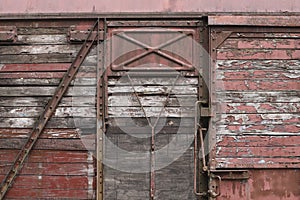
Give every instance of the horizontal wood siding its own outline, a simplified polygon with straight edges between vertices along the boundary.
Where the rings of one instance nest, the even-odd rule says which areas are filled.
[[[248,28],[232,28],[233,31],[227,39],[216,49],[215,75],[214,77],[216,85],[215,89],[216,93],[215,121],[217,136],[216,149],[216,168],[300,168],[299,148],[300,140],[300,103],[300,64],[299,60],[300,56],[300,36],[298,28],[290,29],[288,33],[281,32],[276,29],[266,28],[262,30],[258,28],[256,32]]]
[[[96,178],[96,162],[93,155],[95,151],[95,133],[96,111],[95,107],[96,85],[96,48],[94,47],[85,60],[67,92],[35,145],[24,166],[7,195],[6,199],[51,199],[55,198],[64,199],[95,199]],[[12,21],[11,24],[17,26],[17,42],[8,45],[4,44],[0,46],[0,175],[0,180],[4,179],[20,150],[24,144],[37,118],[43,111],[47,103],[53,94],[61,79],[71,64],[81,46],[80,43],[70,44],[67,39],[68,30],[71,25],[83,24],[91,26],[94,22],[87,20],[27,20],[25,21]],[[79,129],[80,123],[87,124],[83,131]],[[7,21],[0,21],[0,25],[5,25]]]

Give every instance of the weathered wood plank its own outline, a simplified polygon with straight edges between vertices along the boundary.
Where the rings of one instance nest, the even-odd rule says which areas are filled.
[[[249,157],[258,158],[256,157],[263,158],[261,157],[268,158],[279,157],[283,158],[288,157],[295,157],[299,156],[300,152],[300,150],[299,146],[297,147],[258,147],[260,148],[254,147],[232,147],[229,146],[225,147],[217,147],[216,149],[217,153],[216,157],[221,158],[233,158],[237,157],[242,158]]]
[[[267,113],[269,114],[217,114],[215,120],[218,126],[219,125],[225,125],[229,124],[236,125],[245,125],[256,124],[254,125],[263,124],[282,124],[282,125],[290,123],[299,123],[300,121],[300,114],[289,113],[283,114],[280,113],[276,114],[271,114]]]
[[[300,162],[298,157],[298,159],[292,158],[267,158],[261,157],[263,158],[216,158],[217,163],[216,167],[219,168],[260,168],[258,169],[264,168],[268,169],[273,168],[299,168],[300,166]]]
[[[2,20],[0,23],[3,26],[9,26],[13,25],[18,27],[19,28],[52,28],[68,28],[73,25],[77,25],[92,26],[95,22],[95,20],[93,19],[73,19],[69,20],[61,19],[36,19],[34,20]],[[103,24],[103,23],[101,20],[100,23],[101,27]]]
[[[295,39],[285,38],[286,39],[278,38],[268,38],[264,39],[252,38],[237,38],[239,39],[233,38],[228,38],[220,47],[220,48],[225,49],[272,49],[300,49],[300,41],[299,39]]]
[[[299,147],[300,145],[300,137],[298,136],[221,136],[218,140],[216,146],[219,147],[271,147],[282,147],[280,148],[289,147]]]
[[[220,135],[279,135],[300,135],[300,128],[299,123],[295,122],[293,125],[293,123],[285,124],[268,124],[248,125],[231,125],[233,124],[225,125],[218,125],[217,130],[217,134]]]
[[[232,91],[217,92],[217,101],[222,102],[227,102],[231,103],[250,102],[254,103],[257,102],[263,103],[270,102],[279,103],[288,102],[292,102],[296,103],[300,102],[300,92],[298,91],[242,91],[238,92]]]
[[[46,72],[53,71],[65,71],[70,67],[70,63],[56,63],[54,64],[50,63],[48,63],[43,64],[0,64],[0,72],[29,72],[34,71],[32,72],[44,71],[48,71]]]
[[[142,128],[149,125],[145,117],[139,118],[118,118],[114,117],[116,118],[109,118],[107,124],[110,127],[117,127],[121,128],[125,127],[134,128]],[[170,117],[166,118],[160,118],[162,119],[158,121],[157,127],[183,127],[181,128],[188,127],[193,127],[194,125],[194,118],[175,118]]]
[[[167,94],[167,92],[173,87],[169,86],[170,87],[164,86],[136,86],[134,87],[136,91],[136,92],[146,94]],[[172,93],[179,94],[197,94],[197,87],[178,86],[175,86],[173,90],[172,89]],[[123,86],[125,87],[120,86],[116,86],[114,87],[110,87],[108,88],[108,92],[109,94],[114,93],[132,93],[134,92],[131,86]]]
[[[47,27],[41,28],[37,27],[18,27],[18,34],[23,35],[51,35],[49,34],[54,35],[52,34],[56,35],[65,34],[68,32],[68,28],[66,27]]]
[[[124,133],[132,135],[135,134],[138,136],[143,135],[143,134],[146,135],[150,136],[151,132],[151,128],[147,125],[141,126],[137,126],[139,125],[135,124],[131,126],[121,127],[123,126],[108,126],[106,132],[106,134],[124,134]],[[157,127],[157,133],[155,134],[171,134],[169,135],[178,134],[192,134],[194,133],[194,129],[195,128],[182,125],[181,127],[173,125],[170,125],[166,124],[165,126],[159,125]]]
[[[279,69],[281,70],[225,70],[217,70],[216,75],[216,79],[220,79],[224,81],[231,80],[237,80],[262,79],[266,79],[270,80],[273,79],[288,80],[299,79],[300,77],[300,70],[285,70]]]
[[[53,78],[60,79],[64,76],[65,72],[15,72],[11,72],[9,73],[0,73],[0,78],[3,79],[45,79],[51,79]],[[78,72],[76,75],[74,80],[76,80],[76,78],[93,78],[97,75],[95,73],[91,72],[92,73],[86,72]],[[21,80],[23,81],[25,82],[26,80]],[[18,80],[18,81],[22,81],[20,80]]]
[[[80,139],[41,139],[37,140],[34,149],[39,150],[61,150],[65,151],[68,150],[83,151],[90,150],[94,151],[95,149],[95,136],[94,139],[84,139],[84,141]],[[13,139],[11,138],[9,139],[0,139],[0,149],[21,149],[25,143],[27,139],[21,139],[17,138]]]
[[[53,150],[39,150],[33,149],[29,155],[28,158],[27,162],[30,163],[84,163],[88,162],[89,157],[91,156],[89,152],[85,151],[81,151]],[[0,161],[4,163],[10,163],[14,162],[15,159],[17,154],[18,154],[19,150],[15,149],[1,149],[0,154]]]
[[[140,106],[137,99],[134,95],[113,95],[108,97],[108,106],[112,106],[116,107],[121,106],[119,107],[134,106],[138,107]],[[196,100],[197,102],[197,96],[195,95],[177,95],[175,96],[171,95],[167,104],[167,106],[194,106],[195,102]],[[166,96],[140,96],[139,99],[141,102],[143,106],[153,106],[155,107],[164,105],[164,103],[166,100]],[[0,101],[1,103],[1,99],[0,97]]]
[[[121,79],[113,78],[109,78],[108,83],[109,86],[131,86],[131,84],[135,85],[133,86],[148,85],[164,85],[162,86],[169,85],[173,85],[174,81],[177,85],[186,85],[190,86],[197,85],[198,83],[198,79],[197,77],[191,78],[183,77],[177,78],[179,79],[175,82],[176,79],[176,77],[158,77],[160,78],[155,77],[151,77],[147,76],[143,77],[131,77],[132,84],[129,80],[126,76],[124,77],[119,78]]]
[[[0,78],[0,86],[17,86],[22,85],[26,86],[27,85],[31,86],[35,85],[42,86],[42,85],[49,86],[56,85],[58,86],[61,80],[62,79],[56,78],[12,78],[10,79],[6,78],[4,79]],[[95,85],[96,87],[96,78],[92,78],[80,77],[81,76],[96,76],[93,74],[84,74],[80,73],[70,84],[72,86],[76,85],[79,86],[88,86]],[[44,75],[52,75],[48,72],[48,73]],[[55,76],[54,73],[53,76]],[[0,76],[1,78],[1,74]]]
[[[19,188],[26,188],[30,190],[33,189],[50,189],[48,188],[56,189],[60,189],[65,188],[71,190],[75,190],[79,189],[86,190],[88,189],[88,177],[80,176],[48,176],[42,175],[28,176],[20,175],[16,180],[14,187]]]
[[[20,188],[15,187],[8,191],[8,192],[6,196],[7,199],[34,199],[47,198],[54,199],[52,198],[69,199],[87,199],[91,197],[88,195],[90,191],[89,190],[79,189],[70,189],[66,188],[62,189],[61,188],[57,189],[53,189],[49,188],[42,189],[38,188],[36,189]]]
[[[222,49],[223,50],[218,50],[217,57],[218,60],[222,60],[233,59],[237,60],[250,59],[256,59],[260,60],[271,59],[275,59],[273,60],[280,59],[288,60],[291,59],[300,59],[300,49],[279,50],[268,50],[264,49],[246,50],[236,50],[238,49],[232,50],[233,49],[228,50]]]
[[[161,117],[193,117],[195,114],[194,107],[164,107],[166,108],[161,107],[144,107],[147,117],[158,117],[162,109],[163,108],[163,110],[161,114]],[[108,116],[111,117],[145,117],[144,113],[140,107],[109,107],[108,110]]]
[[[82,137],[80,136],[87,133],[83,133],[78,129],[44,129],[39,138],[43,138],[47,139],[54,138],[79,139]],[[5,129],[1,128],[0,131],[0,138],[27,138],[31,132],[33,130],[31,129],[15,129],[9,128],[11,129]],[[95,134],[95,130],[90,130],[90,134]]]
[[[239,91],[260,91],[264,90],[281,91],[289,90],[292,91],[299,91],[300,89],[300,80],[281,80],[271,79],[269,80],[228,80],[224,81],[220,80],[216,81],[217,86],[217,90],[220,91],[228,90],[228,91],[232,90]]]
[[[265,102],[267,103],[222,103],[221,106],[221,110],[217,110],[218,113],[300,113],[300,103],[271,103]]]
[[[50,54],[42,54],[22,55],[13,55],[15,56],[7,55],[0,55],[0,62],[1,64],[5,64],[32,63],[56,63],[69,62],[71,63],[75,58],[75,54],[71,54],[67,53],[66,54],[60,53],[54,53]]]
[[[69,118],[51,118],[49,122],[47,124],[46,128],[78,128],[78,127],[87,129],[91,129],[95,128],[96,124],[96,118],[75,118],[77,119]],[[0,118],[0,128],[33,128],[34,123],[36,122],[36,118]]]
[[[18,35],[17,39],[18,43],[23,44],[52,44],[50,45],[58,44],[66,44],[68,43],[67,39],[67,35],[65,34],[57,34],[49,35],[51,34],[39,35],[34,35],[28,34],[30,35]]]
[[[81,46],[82,45],[58,45],[51,44],[47,45],[27,45],[7,46],[1,46],[0,50],[0,54],[3,55],[11,55],[28,54],[26,55],[34,54],[61,53],[68,54],[66,53],[73,54],[77,52],[78,52]]]
[[[0,93],[2,97],[9,96],[23,97],[26,96],[51,96],[54,94],[56,87],[54,86],[52,87],[0,87]],[[94,87],[69,87],[69,88],[65,96],[95,96],[96,92],[96,88]]]
[[[300,60],[233,60],[227,59],[225,60],[217,60],[217,69],[222,70],[300,70]]]
[[[300,38],[300,34],[296,32],[290,31],[292,32],[271,32],[273,33],[267,32],[264,33],[260,32],[238,32],[234,34],[231,34],[230,38],[263,38],[276,39],[280,38],[285,39],[290,39],[288,38],[294,39],[298,39]]]
[[[65,175],[72,176],[84,176],[93,175],[93,169],[89,169],[88,163],[25,163],[20,173],[20,175],[37,175],[42,176],[46,175],[53,176],[67,176]],[[1,167],[0,170],[0,174],[5,175],[9,170],[11,166],[9,165],[4,166],[6,167]],[[9,163],[12,164],[14,163]]]
[[[0,97],[0,106],[3,107],[44,107],[46,104],[50,99],[50,97]],[[96,99],[93,97],[63,97],[59,104],[60,107],[73,107],[71,106],[78,107],[83,107],[88,106],[86,107],[91,107],[95,106]]]

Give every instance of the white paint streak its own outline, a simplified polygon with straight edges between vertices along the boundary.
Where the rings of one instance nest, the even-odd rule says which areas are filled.
[[[265,160],[262,160],[258,161],[258,164],[265,164],[266,163]]]
[[[87,176],[88,180],[88,197],[89,199],[93,199],[95,196],[95,192],[93,187],[94,183],[94,175],[95,177],[94,171],[93,158],[93,154],[91,153],[89,153],[87,158],[88,168],[88,172]]]

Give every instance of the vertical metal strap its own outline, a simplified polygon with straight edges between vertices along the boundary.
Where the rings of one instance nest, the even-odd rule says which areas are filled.
[[[151,139],[150,158],[150,199],[153,200],[154,200],[155,196],[155,149],[156,151],[155,144],[155,129],[158,123],[163,111],[167,105],[168,104],[171,93],[174,88],[177,81],[180,75],[179,73],[172,85],[171,89],[167,92],[167,96],[162,108],[161,109],[159,114],[154,123],[153,125],[150,120],[147,116],[146,112],[138,96],[137,92],[134,87],[133,82],[129,74],[127,72],[127,76],[130,82],[132,89],[133,90],[137,100],[143,112],[145,117],[147,120],[148,124],[151,128]]]
[[[15,161],[10,170],[6,176],[0,190],[0,199],[2,200],[9,189],[12,185],[15,178],[18,173],[22,168],[25,160],[32,149],[38,138],[42,132],[55,110],[63,96],[67,90],[72,80],[75,76],[80,66],[84,60],[92,46],[97,37],[97,34],[92,34],[92,33],[98,25],[98,20],[89,33],[87,38],[78,53],[75,59],[62,79],[59,85],[51,99],[49,101],[44,111],[40,116],[34,126],[33,130],[32,130],[28,139],[25,144],[20,151]]]
[[[103,198],[103,162],[102,164],[103,158],[103,135],[105,132],[105,88],[104,83],[105,85],[104,76],[105,78],[104,63],[104,45],[100,45],[100,40],[98,40],[97,47],[97,96],[96,100],[97,106],[96,105],[97,121],[97,132],[96,143],[97,149],[96,147],[97,163],[97,186],[96,196],[97,200],[102,200]],[[97,31],[99,36],[100,29],[99,18],[98,19],[98,29]]]

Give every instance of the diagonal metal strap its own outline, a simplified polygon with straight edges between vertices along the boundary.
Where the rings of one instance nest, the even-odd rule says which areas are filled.
[[[171,93],[174,88],[177,81],[180,75],[181,74],[178,74],[170,89],[167,93],[167,96],[165,101],[164,102],[163,106],[160,111],[158,116],[155,121],[154,124],[152,124],[150,119],[147,115],[143,105],[142,104],[142,103],[138,96],[137,92],[134,87],[133,82],[129,74],[127,72],[127,76],[130,82],[132,89],[133,90],[137,100],[143,112],[145,117],[147,120],[148,124],[151,128],[151,142],[150,157],[151,155],[150,162],[151,160],[150,169],[150,199],[153,200],[155,196],[155,129],[158,123],[163,111],[167,105],[168,104]]]
[[[0,196],[0,200],[4,199],[5,195],[9,189],[12,185],[15,178],[18,173],[22,168],[25,160],[28,156],[34,145],[51,117],[67,89],[70,84],[72,80],[75,76],[80,66],[84,60],[96,39],[98,34],[92,34],[98,27],[98,20],[89,33],[87,37],[75,59],[62,79],[59,85],[51,99],[49,101],[44,111],[40,116],[36,122],[32,131],[31,132],[29,137],[25,144],[22,148],[18,154],[16,159],[10,170],[6,176],[2,185],[1,184]]]

